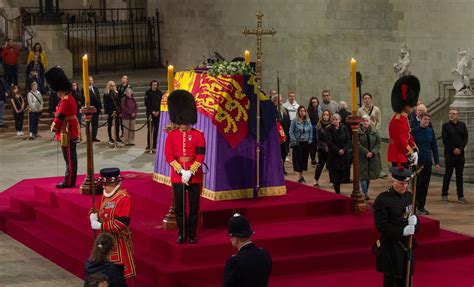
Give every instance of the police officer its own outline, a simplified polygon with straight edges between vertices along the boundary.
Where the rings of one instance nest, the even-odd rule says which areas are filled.
[[[405,286],[406,273],[408,256],[409,253],[413,262],[413,257],[408,247],[409,236],[414,235],[420,225],[417,216],[413,214],[412,198],[412,194],[407,191],[408,183],[412,175],[411,171],[402,167],[391,167],[390,170],[392,174],[392,187],[377,196],[373,206],[376,227],[380,233],[380,238],[377,242],[375,247],[377,259],[376,264],[377,271],[384,273],[384,287],[392,287]]]
[[[246,217],[237,213],[228,220],[228,232],[233,247],[238,249],[238,253],[230,257],[227,261],[225,266],[223,287],[229,287],[234,286],[243,287],[247,286],[258,287],[263,287],[268,285],[268,281],[272,270],[272,260],[268,252],[263,249],[256,246],[249,238],[254,232],[251,228],[249,222]]]

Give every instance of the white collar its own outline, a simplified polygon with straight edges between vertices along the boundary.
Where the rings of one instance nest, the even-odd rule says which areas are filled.
[[[114,195],[116,191],[120,188],[121,184],[120,182],[112,191],[113,192],[107,193],[104,188],[103,193],[104,197],[109,198]]]

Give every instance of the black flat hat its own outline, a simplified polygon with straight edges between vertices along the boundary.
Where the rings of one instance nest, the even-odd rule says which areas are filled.
[[[399,181],[403,181],[407,182],[407,181],[411,180],[413,173],[412,171],[401,166],[402,167],[390,167],[390,172],[392,173],[392,177],[397,180]]]
[[[123,179],[121,175],[120,174],[120,169],[118,168],[104,168],[100,170],[100,178],[97,180],[100,182],[117,182],[122,180]]]

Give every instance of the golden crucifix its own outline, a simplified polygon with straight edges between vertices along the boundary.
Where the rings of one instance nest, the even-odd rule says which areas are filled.
[[[262,71],[262,35],[273,35],[277,32],[273,29],[269,30],[264,30],[262,27],[262,19],[264,15],[261,11],[257,13],[257,29],[251,29],[244,28],[243,33],[245,36],[250,35],[256,35],[257,39],[256,65],[256,79],[259,91],[261,87]],[[256,94],[257,98],[257,105],[256,112],[257,110],[256,121],[256,182],[254,192],[254,197],[258,197],[260,186],[260,96]]]
[[[256,79],[260,89],[261,85],[262,75],[262,65],[261,61],[262,57],[262,36],[265,35],[271,35],[273,36],[277,32],[273,29],[268,30],[264,30],[262,27],[262,19],[264,15],[261,11],[256,14],[257,18],[257,28],[255,29],[250,29],[244,28],[243,33],[245,35],[256,35],[257,39],[256,65]]]

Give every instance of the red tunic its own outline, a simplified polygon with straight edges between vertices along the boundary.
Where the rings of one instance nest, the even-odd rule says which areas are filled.
[[[396,113],[390,122],[389,127],[389,134],[388,157],[388,161],[394,163],[404,163],[408,162],[408,157],[411,156],[416,146],[410,131],[410,127],[406,113]]]
[[[54,120],[53,119],[52,128],[55,132],[55,137],[58,142],[61,138],[61,133],[67,132],[70,140],[76,140],[79,135],[79,124],[78,120],[76,116],[77,110],[77,106],[76,101],[72,95],[68,94],[63,96],[57,107]]]
[[[202,165],[205,155],[205,141],[204,134],[200,131],[193,128],[183,133],[180,129],[176,129],[169,132],[165,144],[165,159],[171,166],[171,183],[182,183],[180,174],[179,173],[181,169],[190,170],[193,174],[189,182],[190,183],[201,183],[203,179],[202,172]]]
[[[96,203],[96,208],[98,211],[98,216],[99,220],[102,224],[101,231],[112,234],[115,240],[114,248],[110,256],[110,262],[112,262],[120,265],[124,265],[124,275],[126,279],[136,275],[132,243],[128,225],[130,221],[131,207],[131,197],[125,189],[118,189],[114,195],[108,198],[102,195],[101,200]]]

